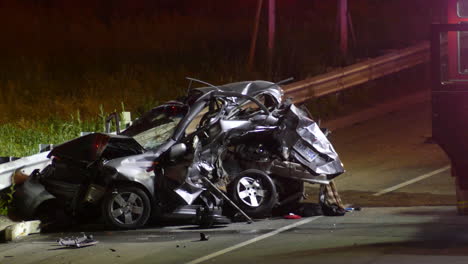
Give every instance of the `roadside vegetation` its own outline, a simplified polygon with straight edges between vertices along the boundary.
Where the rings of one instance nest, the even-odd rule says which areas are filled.
[[[15,190],[15,184],[12,184],[10,187],[0,191],[0,216],[7,216],[12,210],[14,206],[13,205],[13,197]]]
[[[336,53],[335,6],[327,1],[296,0],[294,4],[278,1],[277,31],[274,64],[268,68],[266,55],[267,24],[265,11],[261,22],[254,68],[248,70],[246,66],[255,9],[255,1],[238,1],[226,9],[225,4],[207,0],[203,3],[186,1],[178,7],[148,8],[129,1],[125,7],[122,0],[112,8],[98,6],[99,1],[59,1],[5,0],[0,2],[0,30],[3,40],[0,44],[0,156],[23,156],[35,153],[40,142],[57,144],[78,136],[80,131],[102,131],[103,116],[120,109],[123,102],[134,118],[156,105],[185,94],[188,84],[184,77],[191,76],[215,84],[222,84],[235,81],[259,79],[278,81],[292,76],[299,80],[325,72],[339,66],[351,63],[360,58],[379,55],[385,49],[400,48],[427,37],[430,23],[434,17],[440,18],[439,0],[392,1],[360,0],[350,4],[357,41],[352,47],[352,56],[344,58]],[[328,116],[340,111],[343,99],[334,96],[321,100],[311,108],[317,116]],[[369,84],[348,101],[354,97],[368,100]],[[420,8],[426,4],[431,8]]]
[[[17,122],[0,125],[0,145],[2,147],[0,156],[9,156],[20,157],[35,154],[39,151],[38,144],[59,144],[79,136],[81,132],[100,132],[104,131],[104,122],[105,116],[101,115],[100,116],[83,121],[75,116],[71,116],[70,119],[54,119],[52,118],[34,122],[26,121],[25,119],[19,120]]]

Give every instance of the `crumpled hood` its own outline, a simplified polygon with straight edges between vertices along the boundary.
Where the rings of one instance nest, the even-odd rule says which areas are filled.
[[[322,131],[316,122],[311,119],[301,110],[294,105],[290,105],[286,113],[279,123],[280,131],[278,138],[289,155],[294,157],[297,161],[308,168],[310,172],[319,175],[326,175],[329,180],[343,173],[344,169],[341,161],[337,153],[328,139]]]

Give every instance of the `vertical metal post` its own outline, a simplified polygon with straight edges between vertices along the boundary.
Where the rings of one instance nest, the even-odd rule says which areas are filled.
[[[258,35],[258,30],[260,21],[261,11],[263,3],[263,0],[257,0],[257,7],[256,14],[252,36],[250,49],[248,63],[248,69],[250,70],[252,69],[255,55],[256,44]]]
[[[337,14],[338,18],[337,20],[339,24],[340,38],[340,50],[343,56],[347,56],[348,52],[348,0],[338,0],[338,10]]]
[[[272,71],[273,60],[274,50],[275,28],[275,7],[276,3],[274,2],[277,0],[269,0],[268,17],[268,60],[269,72],[271,75]]]

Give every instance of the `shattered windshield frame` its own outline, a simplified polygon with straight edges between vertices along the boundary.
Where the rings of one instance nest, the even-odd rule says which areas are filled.
[[[154,150],[169,140],[180,123],[188,113],[188,106],[180,103],[169,103],[155,108],[137,120],[125,131],[121,134],[134,138],[145,150]]]
[[[168,140],[173,134],[178,124],[182,120],[183,116],[168,116],[164,113],[161,113],[157,118],[160,123],[154,127],[151,128],[133,136],[133,137],[141,146],[147,150],[151,150],[157,148]]]

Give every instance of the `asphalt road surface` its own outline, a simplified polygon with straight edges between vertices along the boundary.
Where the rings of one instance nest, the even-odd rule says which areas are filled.
[[[93,231],[94,238],[99,241],[98,245],[77,249],[62,248],[55,242],[59,237],[70,236],[78,233],[54,233],[33,235],[14,243],[0,244],[0,263],[192,263],[370,263],[374,264],[397,263],[468,263],[468,217],[456,216],[453,180],[450,175],[447,158],[437,145],[430,144],[430,112],[429,103],[408,107],[372,120],[334,131],[331,138],[348,171],[337,179],[337,184],[345,203],[362,206],[362,210],[348,213],[341,217],[316,216],[297,220],[267,219],[250,224],[236,223],[221,227],[204,230],[191,226],[149,227],[145,229],[126,231]],[[307,202],[316,202],[316,186],[308,186],[309,197]],[[209,241],[200,241],[200,231],[209,236]]]

